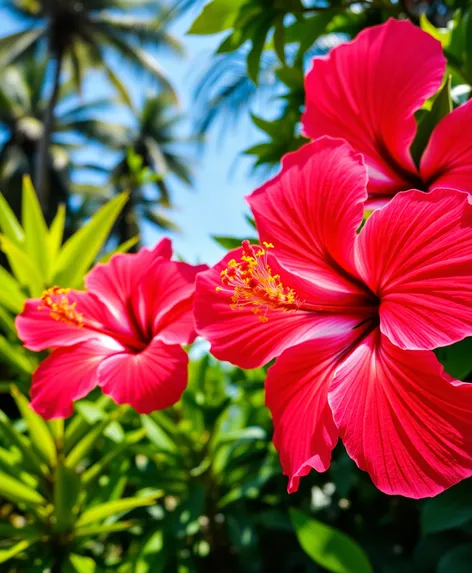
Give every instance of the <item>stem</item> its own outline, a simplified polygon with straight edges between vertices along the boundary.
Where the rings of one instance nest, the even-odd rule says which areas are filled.
[[[54,118],[54,113],[58,98],[60,86],[60,78],[63,65],[63,50],[58,50],[55,55],[56,63],[54,74],[53,87],[44,116],[43,123],[43,133],[38,147],[36,168],[35,173],[35,186],[39,201],[44,213],[47,214],[49,210],[49,192],[47,188],[47,177],[49,161],[49,147]],[[48,51],[49,57],[51,57],[51,42]]]

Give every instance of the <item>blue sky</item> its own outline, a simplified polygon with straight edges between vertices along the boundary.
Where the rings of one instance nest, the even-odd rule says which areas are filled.
[[[217,126],[210,131],[201,153],[193,157],[194,173],[194,185],[191,189],[172,180],[171,186],[175,209],[171,217],[182,230],[181,234],[171,234],[176,252],[186,260],[193,263],[202,262],[213,264],[226,252],[211,239],[211,235],[244,236],[255,234],[243,216],[248,210],[243,198],[260,183],[260,179],[251,175],[251,159],[242,156],[239,152],[263,138],[252,125],[248,117],[244,117],[234,125]],[[193,90],[200,75],[221,40],[219,36],[187,36],[186,32],[198,11],[190,10],[186,15],[174,23],[170,31],[183,43],[186,53],[183,59],[169,54],[159,54],[159,61],[167,71],[178,92],[181,110],[188,117],[181,125],[181,135],[191,134],[192,100]],[[97,96],[104,90],[103,81],[95,75],[89,78],[83,94]],[[147,245],[153,245],[163,235],[150,225],[144,225],[143,230],[143,242]],[[18,24],[1,13],[0,37],[18,29]],[[140,83],[125,70],[123,74],[131,89]],[[120,122],[126,118],[119,115],[115,118]]]

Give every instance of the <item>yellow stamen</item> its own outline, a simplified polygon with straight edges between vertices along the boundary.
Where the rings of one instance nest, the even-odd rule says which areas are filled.
[[[263,243],[265,248],[258,247],[254,249],[247,240],[242,242],[243,250],[240,262],[232,259],[228,262],[228,266],[220,274],[223,285],[232,290],[230,309],[236,310],[248,305],[254,306],[251,310],[263,324],[268,321],[267,312],[273,309],[279,309],[285,311],[297,311],[301,303],[293,289],[283,285],[279,274],[273,274],[267,260],[267,250],[274,247],[271,243]],[[222,291],[222,287],[217,286],[216,291]]]
[[[49,309],[50,315],[54,320],[72,324],[81,328],[84,324],[83,315],[76,310],[76,302],[70,303],[67,295],[70,291],[70,289],[55,286],[44,291],[41,297],[42,305],[38,306],[38,310]]]

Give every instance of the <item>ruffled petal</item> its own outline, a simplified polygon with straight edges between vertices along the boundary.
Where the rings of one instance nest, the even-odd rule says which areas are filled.
[[[409,349],[430,349],[451,344],[472,334],[472,207],[467,194],[459,191],[438,189],[426,194],[415,190],[399,194],[386,206],[370,217],[358,237],[357,254],[359,271],[368,285],[380,297],[380,329],[398,346]]]
[[[187,373],[188,357],[186,353],[179,345],[166,345],[161,340],[154,339],[145,350],[138,354],[123,353],[112,356],[101,363],[98,372],[99,384],[105,394],[110,395],[117,404],[129,404],[140,413],[147,414],[153,411],[166,408],[176,403],[180,398],[187,385]]]
[[[85,327],[80,327],[75,324],[53,319],[50,310],[45,307],[41,299],[30,299],[25,302],[25,306],[22,312],[16,319],[15,323],[19,338],[24,342],[26,348],[35,351],[40,351],[50,348],[73,345],[88,340],[99,338],[103,336]],[[84,292],[71,290],[66,296],[71,305],[75,304],[75,310],[84,316],[100,325],[109,322],[113,322],[113,318],[105,306],[93,295]]]
[[[254,314],[255,306],[250,304],[235,307],[232,297],[234,292],[227,288],[215,290],[222,285],[220,273],[232,258],[239,260],[242,250],[238,249],[230,252],[220,263],[211,269],[198,275],[194,307],[197,332],[211,343],[211,351],[219,360],[226,360],[243,368],[254,368],[262,365],[279,355],[288,348],[309,340],[349,331],[363,320],[363,311],[353,312],[344,311],[342,306],[347,300],[333,291],[325,291],[314,284],[290,273],[280,265],[275,257],[269,255],[268,260],[273,273],[279,275],[283,284],[294,290],[302,304],[297,310],[268,309],[266,313],[267,322],[261,322],[259,317],[264,314],[263,308],[258,314]],[[318,303],[322,305],[338,305],[336,312],[332,310],[321,312],[306,309],[310,303]]]
[[[416,186],[410,183],[419,177],[409,150],[414,139],[416,131],[415,113],[440,87],[446,64],[440,43],[409,22],[390,19],[384,24],[363,30],[354,40],[334,48],[327,57],[313,59],[313,66],[306,79],[306,110],[302,119],[304,132],[308,137],[315,138],[325,135],[343,138],[357,151],[363,154],[369,170],[369,198],[375,200],[378,206],[380,200],[386,201],[397,192]]]
[[[99,264],[95,266],[85,279],[86,288],[102,300],[112,311],[118,322],[122,324],[127,332],[133,331],[130,320],[128,306],[129,300],[134,293],[143,276],[145,276],[157,258],[170,259],[172,252],[170,239],[165,238],[152,249],[143,248],[136,254],[116,254],[105,264]]]
[[[90,341],[56,350],[47,358],[43,361],[33,375],[31,390],[31,408],[45,419],[62,418],[69,417],[73,412],[73,402],[86,396],[98,384],[97,369],[102,360],[113,353],[123,351],[122,347],[110,339],[103,341]]]
[[[362,220],[364,203],[367,196],[366,191],[367,174],[361,155],[353,152],[345,142],[328,138],[323,138],[283,157],[281,173],[265,184],[247,198],[254,215],[261,240],[273,243],[275,256],[285,267],[325,288],[348,293],[357,293],[363,291],[348,275],[353,272],[352,253],[356,232]]]
[[[283,472],[289,477],[288,492],[298,491],[300,478],[308,474],[312,468],[320,472],[327,471],[331,461],[331,453],[338,440],[338,431],[333,419],[327,398],[329,385],[340,357],[360,335],[357,329],[340,336],[314,341],[309,341],[285,351],[268,371],[266,383],[266,403],[272,414],[274,425],[274,444],[279,453]]]
[[[420,169],[422,177],[431,190],[438,187],[452,188],[472,193],[472,143],[469,130],[463,128],[472,124],[472,99],[444,117],[434,129],[421,161]]]
[[[443,374],[443,369],[431,351],[406,351],[395,346],[377,330],[367,337],[338,369],[331,384],[328,396],[335,422],[348,452],[360,468],[368,472],[376,486],[384,492],[418,499],[433,496],[472,474],[472,384],[453,382]]]

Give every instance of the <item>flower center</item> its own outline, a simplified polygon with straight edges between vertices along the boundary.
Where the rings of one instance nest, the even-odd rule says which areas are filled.
[[[76,302],[70,302],[67,296],[71,289],[55,286],[44,291],[41,297],[42,304],[38,308],[38,310],[49,309],[50,315],[54,320],[72,324],[78,327],[82,327],[84,324],[84,320],[83,315],[76,310]]]
[[[234,310],[250,305],[254,314],[259,315],[258,319],[262,322],[268,322],[267,311],[277,308],[286,311],[297,311],[301,304],[294,289],[288,287],[283,284],[279,275],[273,273],[267,258],[268,251],[273,248],[273,244],[264,242],[263,246],[254,248],[246,239],[242,244],[243,251],[239,262],[234,259],[230,260],[226,269],[221,272],[221,281],[224,287],[218,286],[215,290],[220,291],[227,287],[233,291],[230,307]]]

